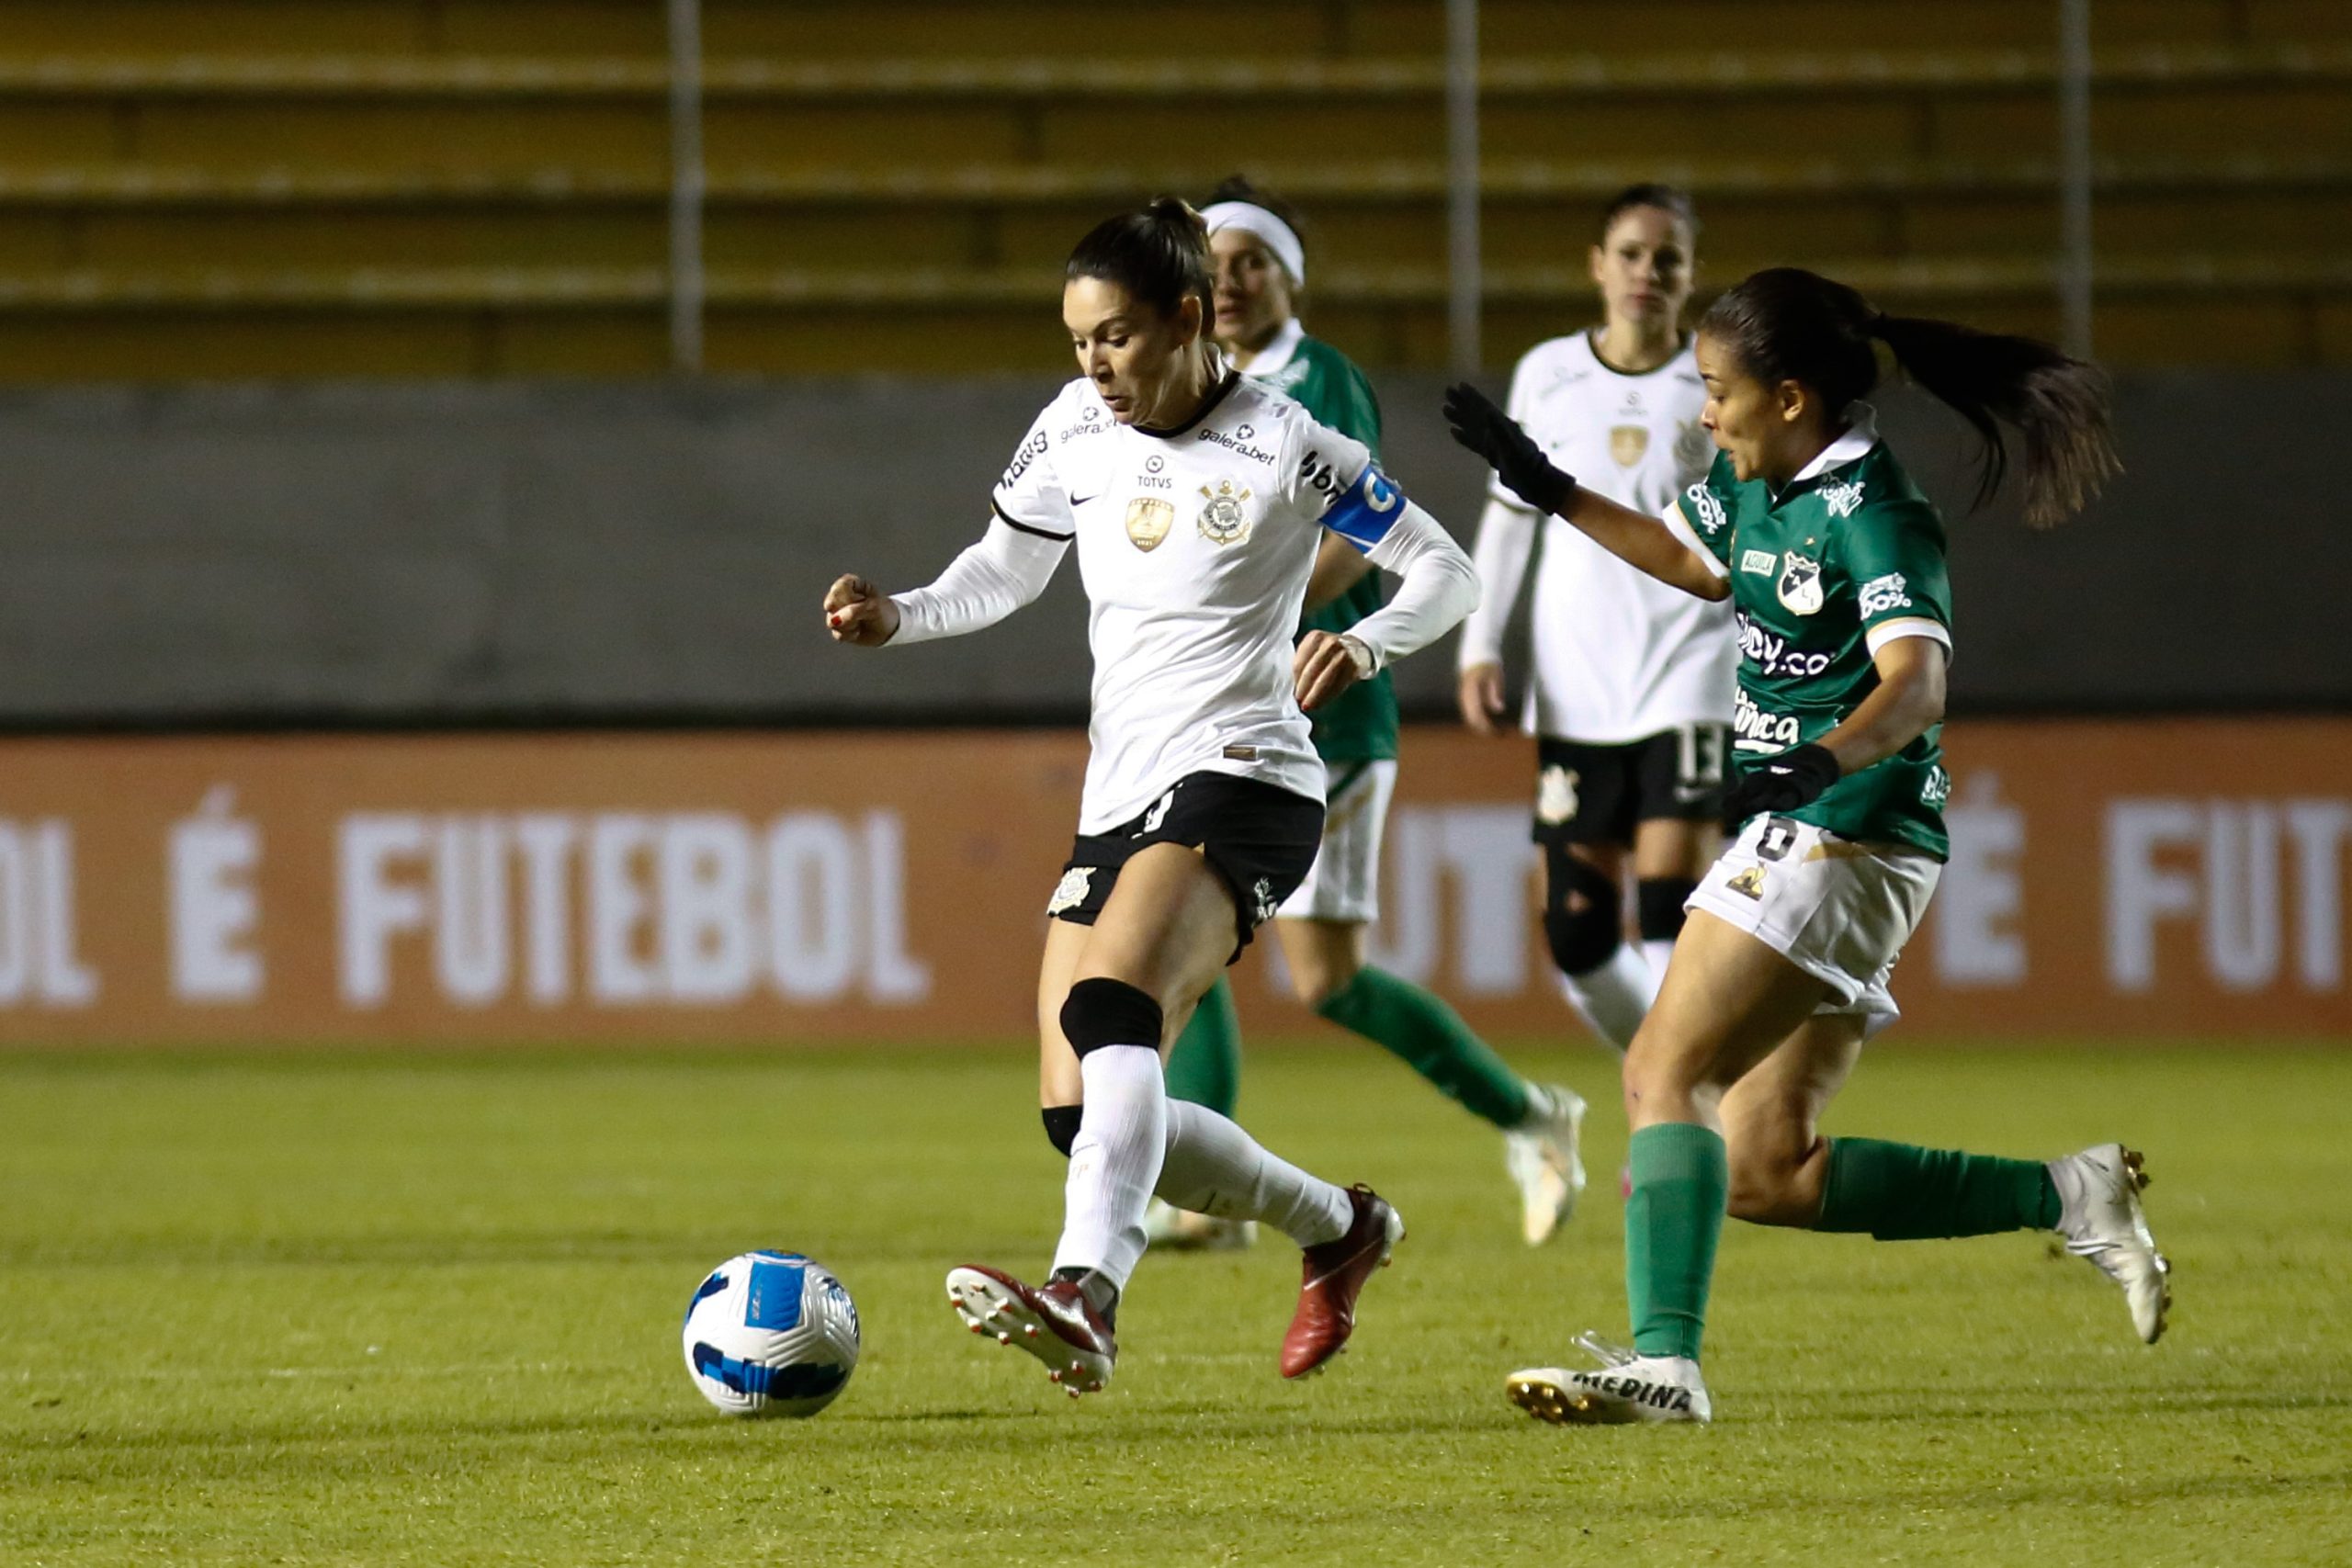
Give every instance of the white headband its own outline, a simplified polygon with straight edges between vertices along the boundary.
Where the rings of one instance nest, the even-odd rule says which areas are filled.
[[[1202,214],[1212,236],[1227,227],[1242,229],[1261,238],[1283,265],[1295,287],[1305,287],[1303,246],[1294,230],[1273,212],[1250,202],[1235,200],[1213,203]]]

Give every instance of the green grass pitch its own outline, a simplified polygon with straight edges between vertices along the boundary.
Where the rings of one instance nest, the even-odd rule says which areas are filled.
[[[1541,1252],[1521,1247],[1496,1136],[1382,1056],[1340,1045],[1256,1054],[1241,1111],[1268,1144],[1329,1176],[1372,1180],[1400,1205],[1411,1235],[1366,1294],[1355,1345],[1329,1376],[1291,1386],[1274,1370],[1297,1279],[1295,1252],[1273,1235],[1250,1256],[1147,1258],[1121,1318],[1125,1352],[1110,1393],[1073,1405],[1029,1359],[963,1334],[944,1302],[943,1269],[967,1258],[1042,1269],[1059,1213],[1061,1165],[1039,1134],[1026,1051],[647,1056],[20,1057],[0,1061],[0,1563],[2223,1563],[2352,1562],[2352,1209],[2345,1170],[2352,1054],[2243,1050],[1957,1050],[1889,1043],[1868,1057],[1829,1129],[2041,1156],[2121,1134],[2149,1151],[2153,1224],[2176,1265],[2177,1313],[2165,1344],[2141,1348],[2115,1289],[2036,1236],[1892,1245],[1732,1227],[1723,1248],[1708,1350],[1718,1422],[1710,1429],[1549,1429],[1505,1403],[1505,1372],[1562,1357],[1576,1329],[1623,1332],[1616,1169],[1623,1140],[1607,1062],[1590,1052],[1521,1055],[1592,1098],[1593,1190],[1574,1228]],[[845,1277],[864,1314],[865,1362],[835,1407],[811,1422],[735,1422],[705,1407],[684,1376],[676,1332],[686,1297],[709,1265],[762,1244],[808,1250]]]

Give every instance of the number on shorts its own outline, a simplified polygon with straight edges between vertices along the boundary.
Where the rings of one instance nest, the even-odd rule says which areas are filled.
[[[1677,730],[1678,750],[1678,785],[1686,792],[1718,787],[1724,781],[1726,754],[1726,728],[1719,725],[1683,726]]]

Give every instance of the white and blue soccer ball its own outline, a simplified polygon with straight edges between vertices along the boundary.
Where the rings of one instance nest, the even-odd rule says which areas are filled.
[[[763,1250],[735,1257],[713,1270],[696,1290],[685,1313],[682,1335],[685,1359],[694,1385],[715,1407],[732,1415],[806,1417],[823,1410],[842,1391],[860,1354],[860,1324],[855,1305],[844,1285],[825,1268],[800,1254]]]

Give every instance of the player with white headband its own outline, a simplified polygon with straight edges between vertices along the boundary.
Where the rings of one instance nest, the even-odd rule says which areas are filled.
[[[1166,1097],[1160,1056],[1203,995],[1307,874],[1324,829],[1324,773],[1305,714],[1448,631],[1477,600],[1476,572],[1440,525],[1385,479],[1366,446],[1310,418],[1295,401],[1228,369],[1213,341],[1208,238],[1198,213],[1167,198],[1097,225],[1070,255],[1061,312],[1082,372],[1040,414],[996,488],[989,530],[929,588],[891,597],[854,575],[837,580],[824,599],[831,635],[857,646],[916,642],[978,630],[1037,598],[1074,542],[1088,595],[1093,665],[1091,747],[1076,842],[1053,894],[1039,990],[1042,1113],[1048,1137],[1069,1159],[1061,1240],[1043,1287],[978,1264],[948,1273],[949,1299],[971,1329],[1036,1355],[1072,1394],[1102,1389],[1113,1372],[1118,1299],[1146,1247],[1145,1209],[1155,1193],[1182,1207],[1274,1224],[1303,1247],[1302,1292],[1279,1359],[1286,1378],[1316,1371],[1348,1341],[1361,1289],[1405,1231],[1395,1209],[1365,1187],[1342,1189],[1274,1157],[1224,1115]],[[1342,635],[1295,632],[1325,534],[1402,578],[1394,601]]]
[[[1321,1016],[1382,1046],[1505,1134],[1508,1167],[1519,1182],[1522,1231],[1531,1245],[1547,1238],[1576,1201],[1574,1143],[1583,1103],[1570,1091],[1529,1082],[1495,1054],[1442,998],[1366,962],[1366,929],[1378,913],[1378,858],[1398,763],[1398,706],[1385,671],[1319,706],[1311,717],[1329,802],[1322,844],[1307,879],[1279,909],[1275,929],[1295,995]],[[1216,270],[1216,335],[1237,369],[1298,401],[1316,420],[1379,451],[1382,419],[1370,381],[1340,351],[1304,332],[1297,305],[1307,272],[1296,216],[1285,201],[1237,175],[1219,186],[1204,209]],[[1170,1095],[1232,1115],[1238,1093],[1241,1038],[1228,985],[1221,980],[1204,1000],[1168,1060]],[[1383,608],[1381,582],[1363,555],[1328,535],[1307,592],[1301,633],[1342,634]],[[1154,1203],[1149,1223],[1155,1243],[1203,1247],[1248,1246],[1250,1227]]]

